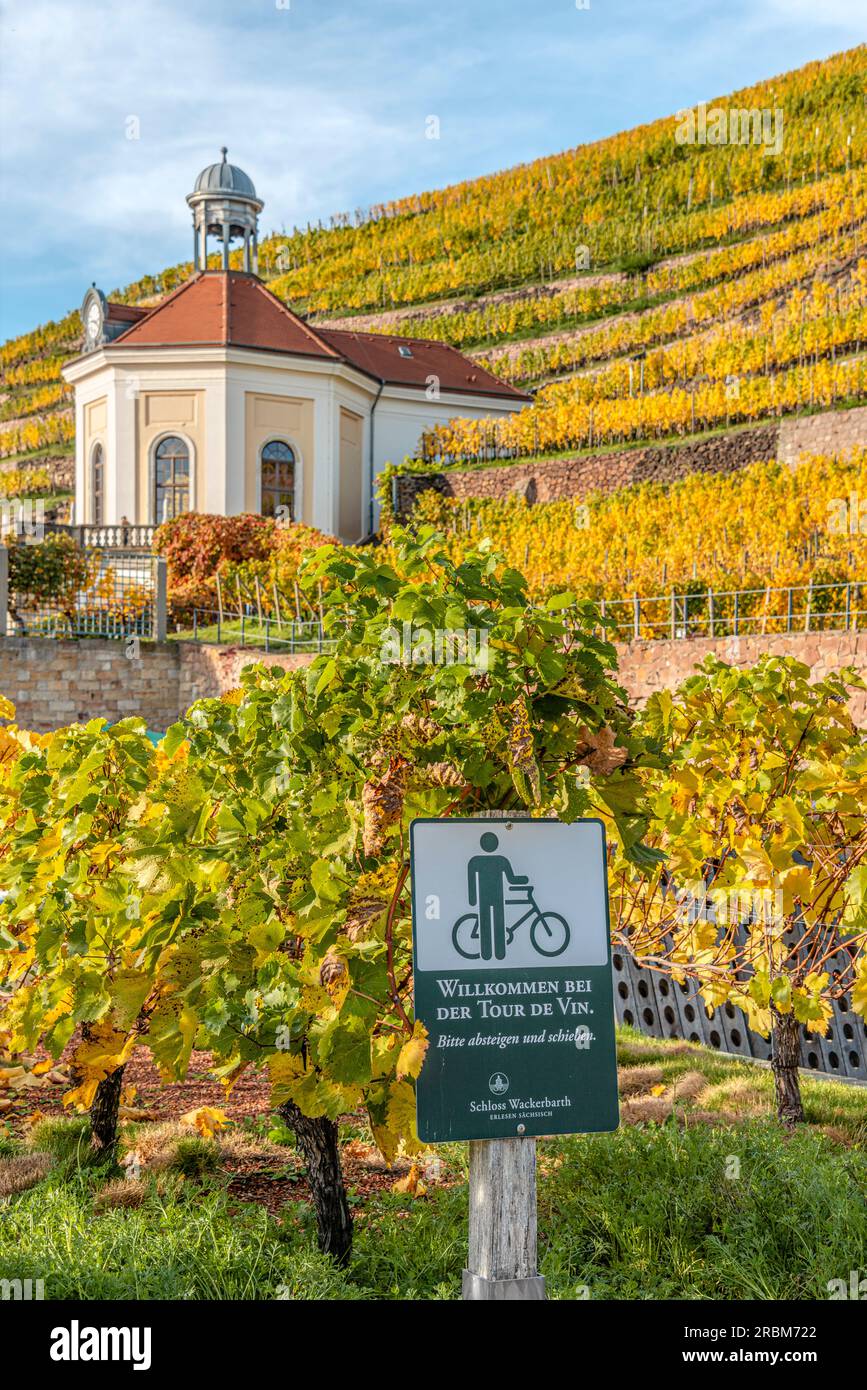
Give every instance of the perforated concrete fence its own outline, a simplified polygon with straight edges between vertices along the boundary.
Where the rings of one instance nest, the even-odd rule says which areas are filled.
[[[641,967],[628,952],[617,950],[613,954],[615,1010],[618,1023],[628,1024],[653,1037],[683,1039],[708,1046],[725,1053],[768,1060],[771,1054],[770,1041],[749,1029],[744,1012],[728,1003],[708,1013],[693,981],[678,983],[657,971]],[[801,1066],[822,1072],[867,1081],[867,1022],[852,1012],[849,997],[833,1002],[833,1019],[826,1038],[802,1029]]]

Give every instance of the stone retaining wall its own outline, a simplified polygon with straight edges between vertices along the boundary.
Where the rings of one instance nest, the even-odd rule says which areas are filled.
[[[606,494],[628,485],[646,482],[672,483],[692,473],[730,474],[756,462],[775,458],[793,467],[802,452],[832,454],[867,445],[867,406],[849,410],[826,412],[811,416],[795,417],[683,443],[625,449],[570,459],[532,460],[439,472],[401,475],[396,479],[396,502],[399,515],[408,516],[419,493],[430,488],[460,500],[472,498],[505,498],[517,492],[532,501],[547,502],[570,497],[581,497],[594,490]]]
[[[463,500],[469,498],[504,498],[517,493],[534,502],[548,502],[571,497],[581,497],[592,491],[610,493],[628,485],[646,482],[670,483],[696,472],[729,474],[757,461],[775,458],[777,447],[777,426],[773,424],[682,445],[633,448],[571,459],[534,460],[463,470],[448,470],[435,474],[409,474],[397,476],[397,512],[408,515],[418,494],[432,487],[447,496]]]
[[[113,722],[131,715],[141,715],[153,730],[163,731],[198,699],[216,696],[239,685],[242,667],[255,662],[296,670],[313,659],[308,654],[276,655],[238,647],[217,647],[176,641],[162,645],[142,643],[138,658],[128,659],[123,643],[107,641],[61,641],[9,638],[0,640],[0,693],[14,702],[20,727],[43,731],[101,716]],[[709,652],[739,667],[754,663],[762,652],[794,656],[809,665],[816,679],[850,664],[867,678],[867,632],[822,632],[716,639],[646,640],[617,644],[621,682],[635,701],[642,701],[654,691],[679,684]],[[867,692],[855,692],[849,704],[857,723],[867,726]]]
[[[666,640],[645,640],[617,643],[620,681],[635,700],[642,701],[655,691],[665,688],[673,688],[683,681],[708,654],[713,654],[732,665],[744,667],[754,664],[764,651],[779,656],[793,656],[810,666],[813,679],[817,680],[848,665],[854,666],[863,677],[867,677],[867,632],[841,632],[798,633],[716,639],[698,638]],[[857,724],[867,726],[867,692],[857,691],[850,700],[849,707]]]
[[[827,412],[809,416],[784,418],[780,421],[777,454],[778,460],[791,466],[797,464],[801,452],[829,455],[846,451],[853,447],[867,445],[867,407],[856,407],[848,410]]]
[[[281,654],[253,652],[248,648],[204,645],[186,642],[177,644],[181,650],[178,691],[178,711],[183,712],[197,699],[212,698],[240,685],[240,673],[244,667],[254,662],[261,662],[268,666],[279,666],[286,670],[296,669],[309,663],[312,657],[306,654]]]
[[[178,644],[140,643],[138,654],[119,640],[56,640],[6,637],[0,640],[0,692],[15,704],[19,726],[41,732],[102,716],[114,722],[132,715],[141,715],[152,729],[163,731],[177,718],[181,654]]]

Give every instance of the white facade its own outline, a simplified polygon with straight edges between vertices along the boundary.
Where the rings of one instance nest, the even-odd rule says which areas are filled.
[[[379,524],[372,484],[385,465],[416,455],[422,430],[460,415],[475,418],[503,415],[525,406],[523,399],[442,391],[438,399],[429,400],[424,387],[381,384],[345,361],[301,357],[238,347],[126,347],[107,344],[68,364],[63,375],[75,388],[76,430],[76,523],[95,521],[90,473],[95,446],[102,447],[104,474],[101,523],[155,523],[153,464],[154,444],[167,434],[181,438],[191,453],[189,509],[225,515],[261,510],[258,483],[262,427],[256,427],[256,410],[280,422],[265,433],[288,444],[296,458],[294,517],[347,541],[357,540]],[[349,457],[341,426],[348,417],[359,421],[360,457]]]

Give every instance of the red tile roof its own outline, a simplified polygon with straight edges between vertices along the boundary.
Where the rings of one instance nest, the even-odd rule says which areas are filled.
[[[530,400],[524,393],[505,383],[450,346],[429,340],[311,327],[269,291],[257,277],[241,272],[201,272],[140,317],[112,343],[111,347],[237,346],[321,359],[342,360],[381,383],[425,388],[433,375],[442,391]]]
[[[393,335],[327,329],[323,327],[316,330],[320,337],[337,349],[348,362],[377,379],[390,384],[427,387],[430,377],[436,377],[440,391],[501,396],[521,400],[531,400],[526,394],[496,377],[453,347],[434,340],[414,339]]]
[[[185,283],[147,313],[145,317],[119,337],[113,346],[242,346],[322,358],[338,358],[339,354],[320,340],[314,331],[280,301],[253,275],[235,272],[203,272]]]

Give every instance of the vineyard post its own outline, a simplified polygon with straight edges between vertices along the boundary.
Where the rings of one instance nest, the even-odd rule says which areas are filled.
[[[7,616],[9,593],[9,550],[5,544],[0,543],[0,638],[4,638],[8,635],[7,628]]]
[[[467,1268],[463,1271],[462,1296],[464,1301],[542,1300],[546,1298],[544,1277],[539,1275],[537,1263],[536,1139],[523,1135],[516,1138],[469,1141],[469,1243]],[[495,810],[481,813],[478,819],[508,819],[509,812]]]
[[[158,557],[155,564],[155,611],[154,615],[155,631],[154,635],[157,642],[164,643],[167,639],[167,560],[163,557]],[[0,581],[0,607],[2,607],[2,581]]]

